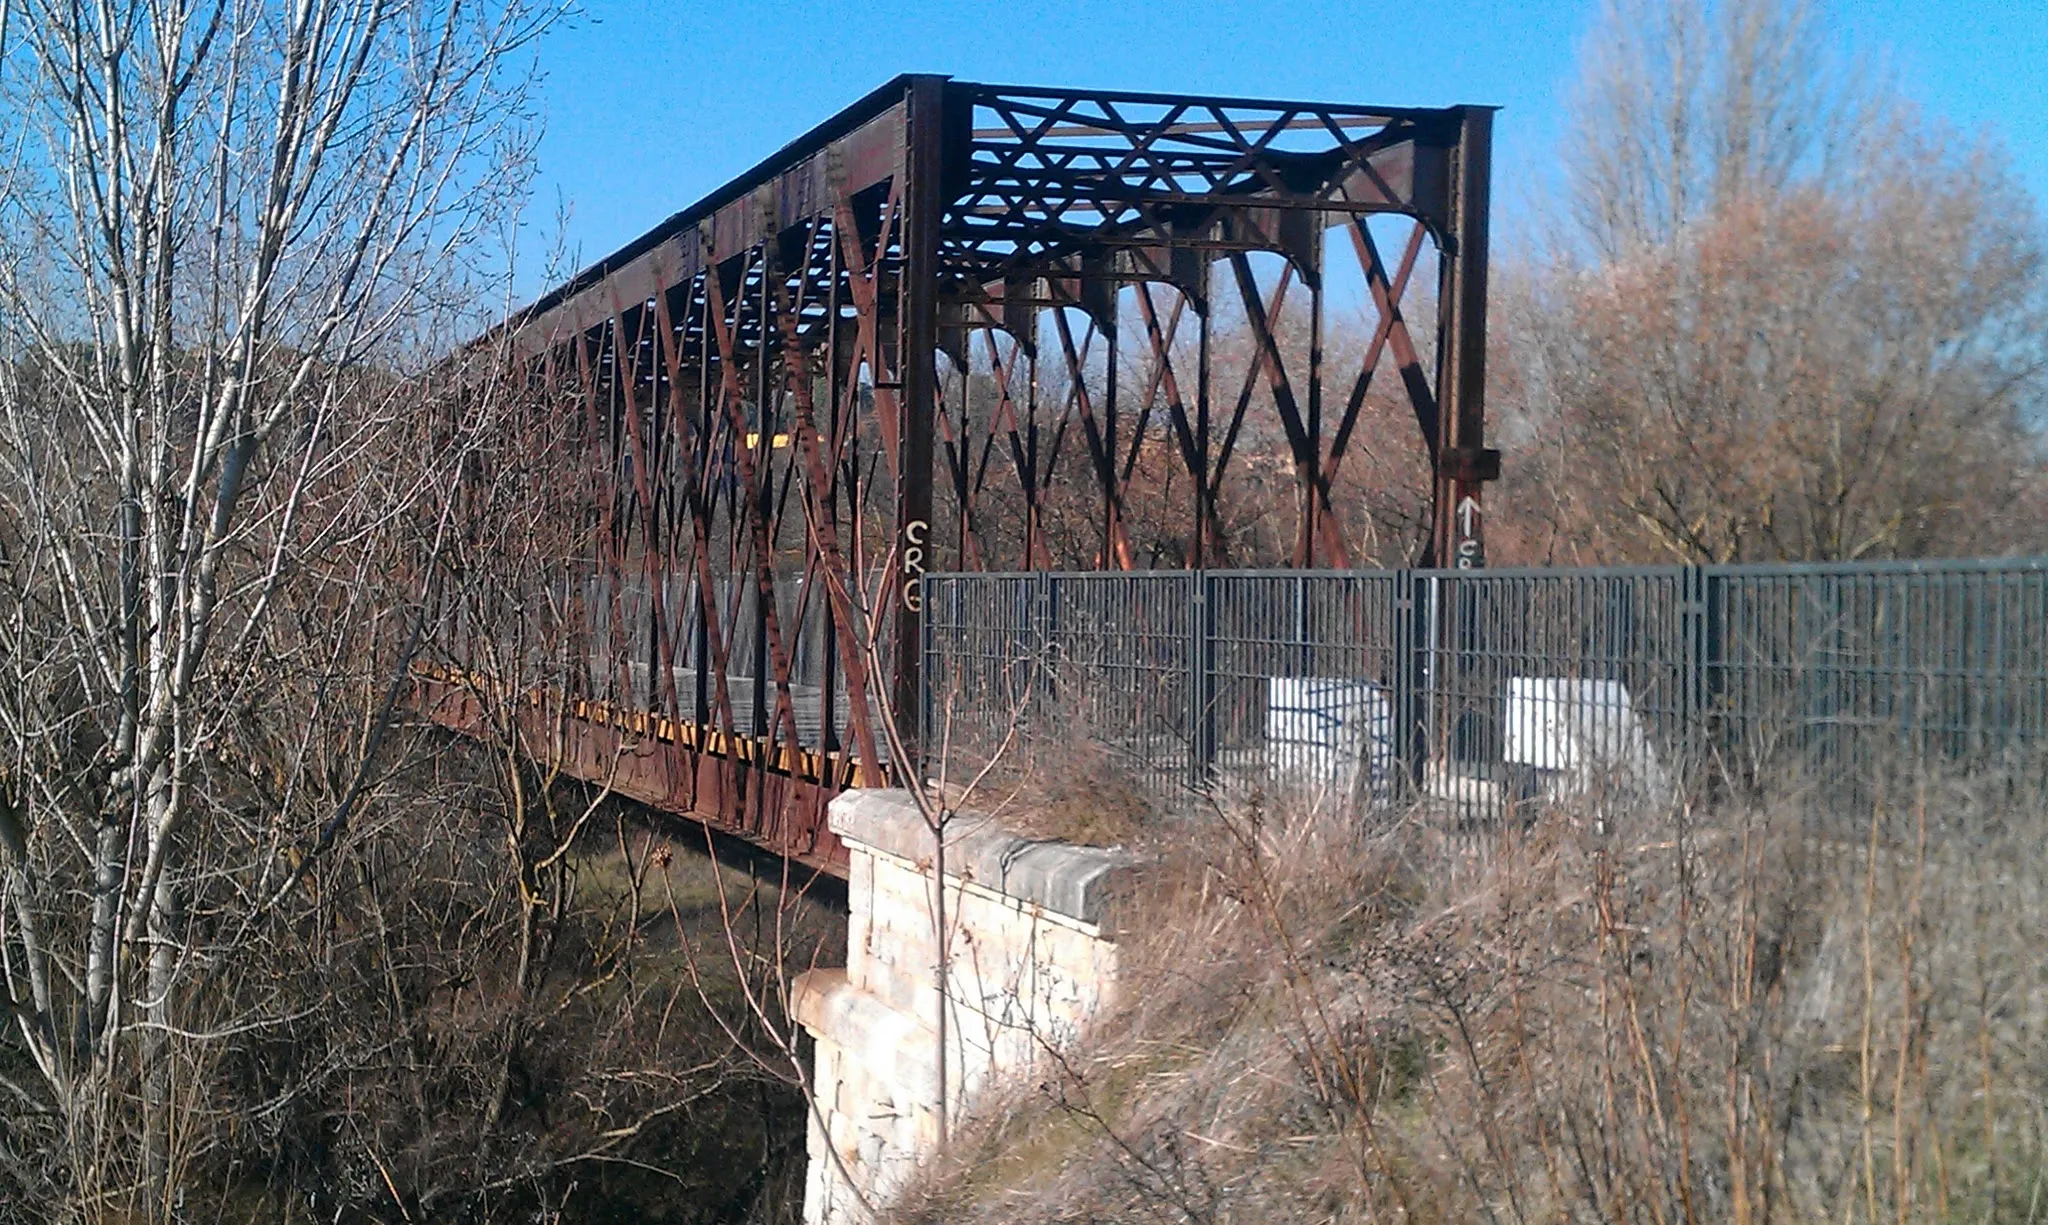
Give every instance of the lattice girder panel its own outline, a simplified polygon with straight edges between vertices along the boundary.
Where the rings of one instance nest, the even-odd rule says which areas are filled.
[[[1455,112],[984,86],[957,86],[956,105],[973,111],[960,177],[942,234],[948,267],[984,276],[1002,267],[1029,275],[1090,249],[1140,251],[1255,249],[1282,250],[1306,228],[1303,212],[1401,212],[1420,217],[1440,235],[1455,224],[1449,197],[1449,157],[1462,133]]]

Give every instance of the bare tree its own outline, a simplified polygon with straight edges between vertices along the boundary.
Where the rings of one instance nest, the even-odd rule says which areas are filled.
[[[1527,551],[1574,560],[1823,560],[2040,548],[2041,408],[2048,400],[2048,294],[2038,213],[1991,146],[1944,130],[1825,50],[1830,31],[1820,11],[1800,0],[1646,0],[1608,5],[1589,47],[1567,167],[1572,230],[1550,255],[1503,277],[1507,429],[1519,462],[1509,480],[1510,518],[1544,521]]]
[[[1610,259],[1673,240],[1689,222],[1737,199],[1783,192],[1802,178],[1826,179],[1839,171],[1861,132],[1878,119],[1889,98],[1880,79],[1831,51],[1825,8],[1816,0],[1603,0],[1596,25],[1585,41],[1566,146],[1568,216],[1579,237],[1599,258]]]
[[[0,786],[10,818],[1,945],[12,1007],[8,1091],[59,1139],[55,1178],[75,1212],[170,1211],[190,1139],[178,1110],[201,1096],[193,1053],[251,1040],[269,1012],[220,1017],[208,989],[253,924],[304,877],[281,852],[326,849],[358,799],[386,723],[438,521],[430,499],[449,483],[448,457],[409,453],[422,392],[403,378],[409,358],[445,342],[526,165],[524,48],[550,17],[529,5],[339,0],[57,4],[12,0],[1,9],[0,109],[14,138],[0,172],[0,573],[6,678],[0,684]],[[262,792],[224,783],[236,761],[294,802],[308,789],[313,733],[342,718],[357,721],[349,776],[319,780],[336,805],[314,827],[290,823],[300,804],[264,811]],[[382,647],[383,700],[357,701],[369,675],[363,646]],[[292,753],[265,763],[245,752],[256,724]]]

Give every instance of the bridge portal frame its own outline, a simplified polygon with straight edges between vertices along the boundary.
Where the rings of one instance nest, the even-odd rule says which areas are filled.
[[[893,80],[720,189],[582,271],[466,348],[467,369],[488,371],[557,413],[593,472],[584,691],[530,704],[554,723],[575,725],[586,765],[634,756],[632,793],[827,868],[844,859],[824,824],[824,802],[843,784],[883,784],[919,751],[922,649],[920,574],[930,569],[1054,569],[1049,516],[1072,518],[1077,487],[1089,498],[1096,568],[1144,566],[1128,524],[1134,470],[1149,439],[1175,458],[1187,501],[1177,563],[1199,569],[1228,560],[1218,509],[1258,388],[1284,434],[1296,506],[1293,567],[1347,567],[1357,554],[1331,497],[1383,352],[1390,356],[1428,457],[1431,496],[1419,565],[1483,565],[1481,483],[1498,475],[1498,453],[1483,445],[1491,107],[1412,108],[978,84],[925,74]],[[1378,323],[1345,396],[1325,397],[1325,249],[1334,230],[1357,259]],[[1241,387],[1216,386],[1209,340],[1218,309],[1240,311],[1257,349]],[[1437,272],[1430,361],[1402,309],[1426,242]],[[1144,396],[1121,386],[1119,326],[1141,324]],[[1412,218],[1413,229],[1391,262],[1366,221],[1382,214]],[[1281,336],[1294,285],[1308,296],[1306,348]],[[456,671],[427,680],[458,706]],[[1060,393],[1057,415],[1039,411],[1046,388]]]

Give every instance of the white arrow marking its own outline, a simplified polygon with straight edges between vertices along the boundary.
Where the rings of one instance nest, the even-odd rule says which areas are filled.
[[[1460,499],[1456,507],[1456,514],[1461,533],[1468,536],[1474,534],[1481,511],[1481,507],[1477,500],[1468,495]]]

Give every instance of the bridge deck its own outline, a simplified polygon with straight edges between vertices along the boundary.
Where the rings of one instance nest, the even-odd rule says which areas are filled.
[[[538,689],[515,695],[501,692],[485,676],[423,665],[415,670],[415,706],[428,720],[461,734],[483,738],[516,734],[523,752],[545,771],[557,771],[667,813],[687,817],[833,876],[846,876],[847,852],[825,824],[825,807],[833,795],[854,784],[881,785],[887,778],[885,762],[865,763],[853,752],[815,747],[821,702],[815,692],[797,706],[799,727],[811,744],[683,720],[643,707],[567,697]]]
[[[841,686],[833,696],[831,737],[827,737],[824,687],[793,681],[787,684],[790,710],[797,731],[792,738],[786,722],[776,726],[782,703],[781,687],[771,678],[759,685],[753,675],[733,672],[724,677],[732,716],[728,722],[717,702],[716,673],[706,675],[703,709],[710,717],[689,721],[759,740],[767,740],[771,729],[777,731],[777,743],[791,743],[810,750],[844,752],[853,748],[856,740],[850,720],[851,701]],[[677,664],[672,670],[676,708],[694,714],[698,707],[698,670]],[[876,729],[876,754],[879,763],[885,765],[892,759],[881,704],[870,696],[868,703],[870,726]],[[630,666],[634,693],[651,692],[647,680],[650,669],[643,661]],[[666,690],[656,708],[667,705]]]

